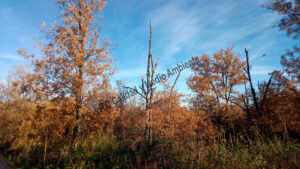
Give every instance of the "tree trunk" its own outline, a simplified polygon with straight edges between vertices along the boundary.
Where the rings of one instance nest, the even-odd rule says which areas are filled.
[[[46,134],[44,146],[44,155],[43,160],[44,168],[46,168],[46,164],[47,150],[47,143],[48,135],[48,131],[47,129]]]
[[[82,100],[83,84],[83,80],[84,62],[84,39],[86,35],[85,34],[84,28],[82,26],[81,20],[78,21],[79,29],[79,38],[80,36],[79,42],[80,46],[79,53],[80,60],[78,66],[79,74],[78,81],[76,81],[75,98],[75,117],[76,123],[74,127],[73,132],[72,145],[78,136],[80,129],[80,113],[82,106]],[[82,10],[82,1],[80,0],[78,6],[79,4],[79,13],[80,17],[82,15],[80,11]]]

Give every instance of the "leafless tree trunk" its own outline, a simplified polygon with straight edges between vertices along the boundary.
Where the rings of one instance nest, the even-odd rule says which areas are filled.
[[[251,73],[250,74],[251,67],[249,63],[249,58],[248,51],[249,50],[245,49],[246,59],[246,67],[244,69],[247,75],[247,78],[249,82],[250,86],[250,88],[256,112],[259,116],[261,116],[263,112],[264,103],[266,98],[272,81],[273,75],[272,73],[267,83],[264,87],[262,92],[262,96],[258,98],[252,82]],[[249,118],[251,118],[251,115],[249,115]],[[250,112],[251,111],[247,112],[250,113]]]
[[[141,90],[143,91],[139,92],[135,87],[135,89],[128,87],[126,87],[134,90],[141,96],[145,99],[146,104],[145,108],[146,116],[146,121],[147,123],[145,127],[145,139],[146,139],[148,143],[152,144],[152,134],[151,121],[152,111],[153,99],[153,95],[155,91],[156,88],[152,87],[154,86],[154,77],[157,66],[159,60],[158,58],[154,66],[154,64],[152,55],[151,51],[152,41],[152,31],[151,20],[150,23],[150,31],[149,48],[148,59],[147,63],[146,82],[145,82],[143,76],[142,79],[142,85]]]
[[[256,93],[254,88],[253,85],[250,71],[251,67],[249,63],[249,58],[248,51],[245,47],[246,61],[246,68],[244,69],[247,74],[247,77],[250,85],[250,89],[252,94],[252,98],[255,106],[255,108],[258,114],[260,112],[259,105],[257,99]]]

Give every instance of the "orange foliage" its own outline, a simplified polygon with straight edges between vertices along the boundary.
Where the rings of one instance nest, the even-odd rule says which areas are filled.
[[[194,103],[196,110],[204,111],[210,114],[216,124],[220,127],[222,126],[226,128],[233,128],[233,122],[243,118],[244,114],[241,108],[232,103],[236,103],[238,98],[240,94],[236,89],[239,85],[246,83],[245,75],[243,69],[245,62],[240,60],[237,54],[233,53],[232,48],[228,48],[226,49],[214,54],[213,58],[211,58],[205,54],[200,58],[198,63],[192,67],[194,74],[187,82],[187,83],[192,90],[198,94]]]

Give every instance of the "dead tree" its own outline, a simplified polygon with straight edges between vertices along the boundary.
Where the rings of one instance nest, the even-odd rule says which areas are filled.
[[[273,72],[271,75],[268,81],[263,89],[262,94],[260,97],[257,97],[256,91],[255,91],[252,80],[250,71],[251,69],[251,67],[249,63],[249,58],[248,51],[249,50],[245,49],[246,61],[246,67],[244,69],[247,75],[247,79],[249,83],[252,97],[253,102],[255,107],[255,112],[256,110],[257,115],[261,116],[263,112],[264,104],[266,98],[272,81],[273,76]],[[249,114],[249,118],[251,118],[251,115]],[[249,113],[250,113],[251,112],[246,112]]]
[[[244,69],[247,74],[247,78],[249,82],[250,86],[251,94],[252,92],[252,97],[256,111],[257,111],[258,114],[259,112],[259,105],[257,99],[256,92],[253,86],[251,75],[250,71],[251,67],[249,63],[249,58],[248,51],[245,47],[246,63],[247,64],[245,69]]]
[[[152,31],[151,20],[150,23],[150,30],[149,49],[147,65],[146,80],[145,82],[144,77],[142,77],[142,79],[141,92],[140,92],[135,88],[126,87],[134,90],[143,98],[145,99],[145,116],[146,120],[145,131],[145,138],[147,142],[151,144],[152,142],[152,132],[151,121],[152,111],[153,99],[153,95],[155,91],[156,88],[154,86],[154,79],[155,73],[159,59],[158,58],[155,64],[154,64],[152,55],[151,51],[152,41]]]

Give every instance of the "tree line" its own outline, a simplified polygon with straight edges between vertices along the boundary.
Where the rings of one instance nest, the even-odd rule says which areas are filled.
[[[281,60],[282,70],[275,70],[269,73],[269,79],[258,83],[253,81],[250,62],[251,54],[246,48],[242,55],[235,52],[233,47],[220,50],[210,56],[206,54],[192,58],[198,62],[189,66],[193,73],[186,81],[189,88],[195,93],[191,98],[173,89],[180,76],[180,70],[173,82],[162,81],[163,89],[157,91],[155,85],[156,69],[160,60],[154,61],[151,50],[152,44],[152,28],[150,24],[149,50],[145,77],[142,77],[139,90],[127,86],[118,81],[116,90],[110,83],[109,77],[113,75],[111,52],[118,44],[102,37],[101,27],[97,21],[102,17],[102,10],[107,2],[101,0],[56,0],[61,12],[61,22],[53,24],[50,30],[44,32],[44,37],[40,39],[35,47],[41,52],[36,56],[25,49],[18,50],[18,54],[25,57],[29,64],[18,67],[15,72],[9,74],[7,81],[0,86],[0,153],[20,168],[225,168],[299,168],[300,96],[300,66],[299,49],[297,45],[283,54]],[[285,31],[297,41],[299,39],[300,1],[276,0],[265,6],[283,16],[278,25],[280,29]],[[137,95],[126,101],[119,101],[114,105],[112,98],[118,97],[118,93],[129,89],[134,90]]]

